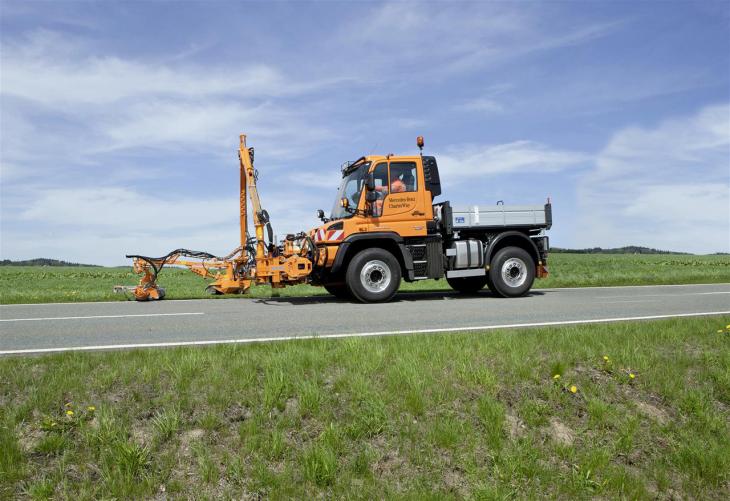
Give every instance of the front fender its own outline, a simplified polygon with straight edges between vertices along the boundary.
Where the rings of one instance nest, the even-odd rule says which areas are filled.
[[[344,239],[340,244],[331,269],[330,274],[335,275],[346,270],[347,260],[358,250],[368,247],[382,247],[386,246],[397,250],[395,257],[398,259],[404,271],[404,276],[411,281],[413,277],[413,264],[411,254],[407,249],[401,236],[393,232],[374,232],[370,233],[363,233],[353,234]]]

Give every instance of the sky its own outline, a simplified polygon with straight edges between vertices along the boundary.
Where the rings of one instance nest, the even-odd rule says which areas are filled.
[[[316,209],[331,210],[343,162],[369,154],[417,154],[416,135],[425,136],[424,153],[438,157],[444,199],[455,205],[543,204],[549,196],[553,204],[552,246],[574,248],[636,245],[697,253],[730,252],[730,2],[599,2],[318,2],[0,1],[0,256],[4,259],[52,258],[103,265],[126,265],[125,253],[159,256],[180,247],[225,255],[238,245],[238,135],[245,132],[255,149],[261,197],[278,237],[317,226]]]

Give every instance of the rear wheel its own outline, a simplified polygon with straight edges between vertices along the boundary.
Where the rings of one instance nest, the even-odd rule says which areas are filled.
[[[390,300],[398,290],[401,279],[401,270],[397,259],[388,251],[378,248],[371,248],[360,251],[350,262],[346,274],[346,284],[352,296],[362,302],[384,302]]]
[[[345,284],[328,284],[323,286],[327,292],[336,297],[340,299],[350,299],[351,296],[347,287]]]
[[[455,290],[462,293],[473,294],[481,290],[487,283],[487,275],[482,276],[478,276],[455,278],[447,278],[448,284]]]
[[[512,246],[503,248],[496,253],[490,264],[489,279],[492,292],[501,297],[517,297],[525,295],[532,287],[535,277],[535,264],[528,252],[521,248]]]

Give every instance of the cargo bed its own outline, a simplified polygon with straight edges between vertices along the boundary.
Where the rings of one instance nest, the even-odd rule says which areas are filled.
[[[470,229],[509,228],[519,228],[550,229],[552,222],[552,212],[550,203],[543,205],[493,205],[451,206],[449,201],[434,205],[437,219],[449,232]]]

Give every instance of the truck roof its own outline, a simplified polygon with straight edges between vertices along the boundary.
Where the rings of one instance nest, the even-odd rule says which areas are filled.
[[[387,156],[379,155],[370,155],[363,157],[366,161],[372,162],[382,160],[387,160],[388,158],[393,159],[414,159],[418,158],[418,155],[399,155],[391,154]]]

